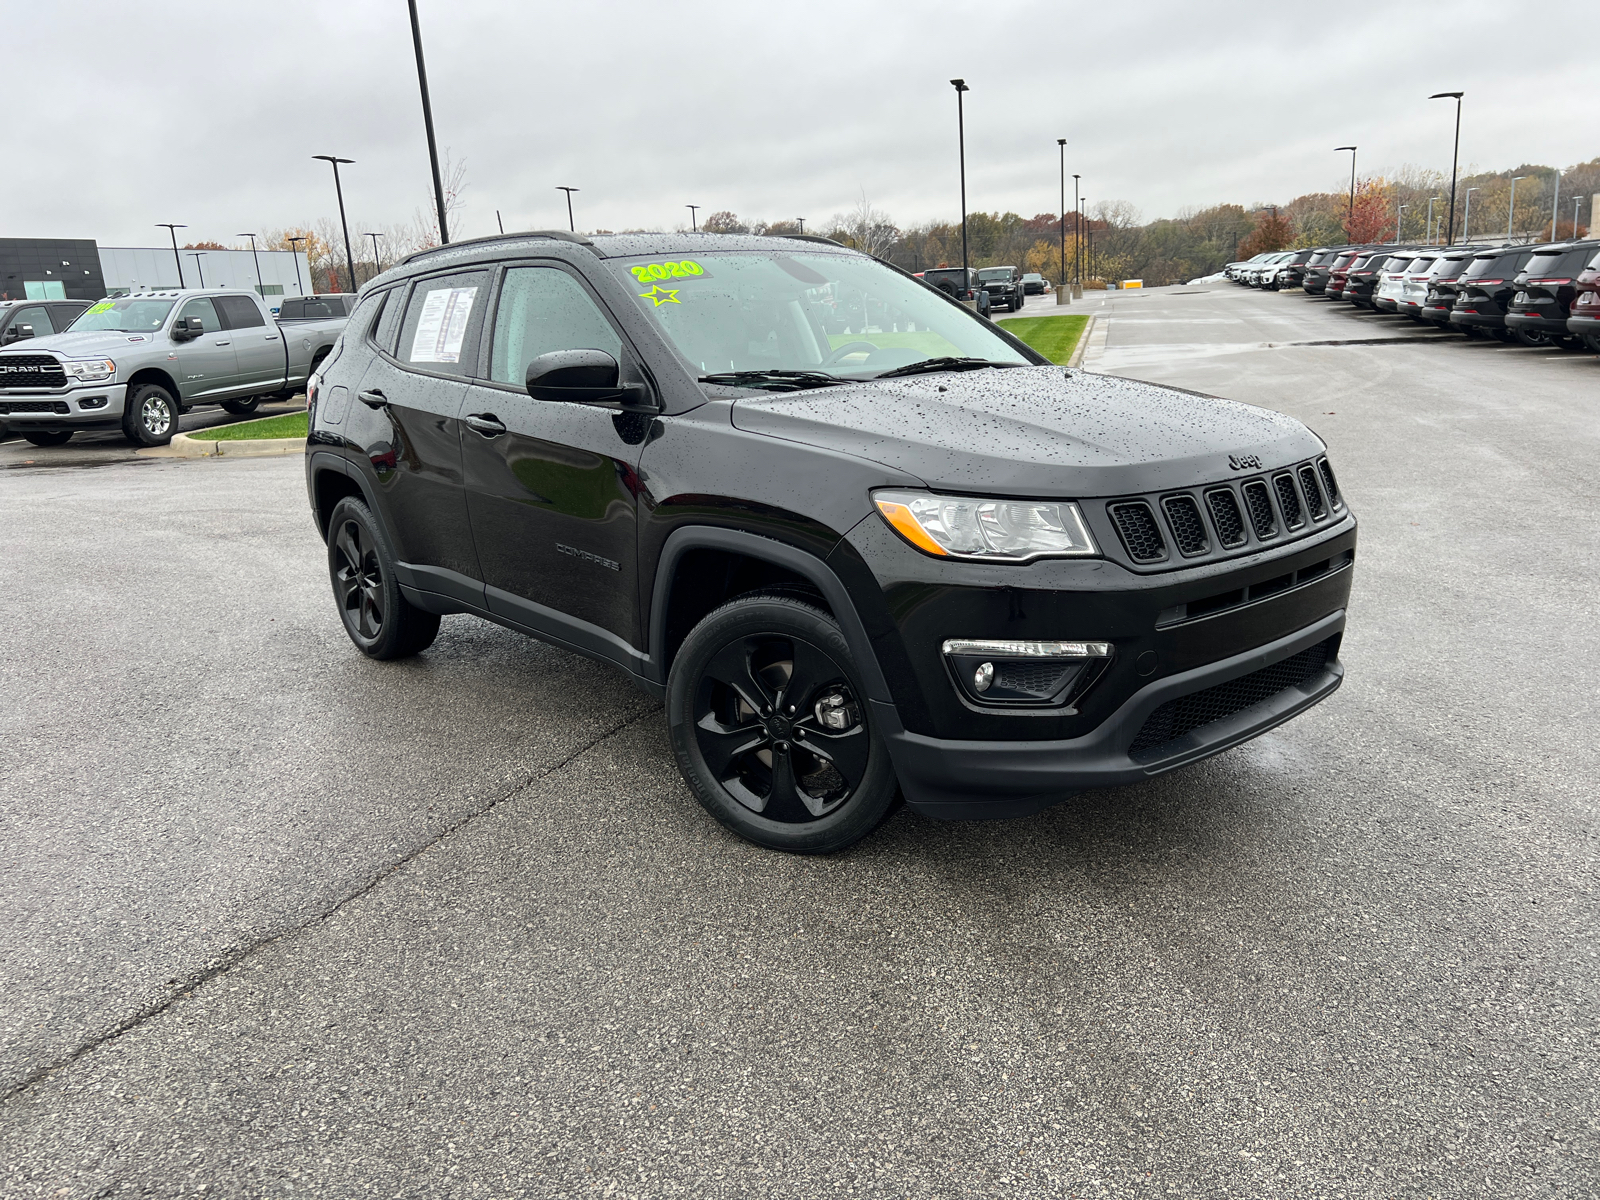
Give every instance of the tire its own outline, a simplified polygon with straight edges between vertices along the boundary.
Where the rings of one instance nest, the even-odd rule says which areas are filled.
[[[1549,347],[1551,343],[1549,335],[1541,331],[1518,329],[1514,332],[1516,340],[1524,346],[1541,348]]]
[[[1564,335],[1548,335],[1551,344],[1566,352],[1576,352],[1584,348],[1583,340],[1576,336],[1568,334]]]
[[[1580,335],[1584,344],[1590,352],[1600,354],[1600,333],[1585,333]]]
[[[262,397],[256,396],[242,400],[225,401],[220,405],[224,410],[235,415],[245,415],[255,412],[262,402]]]
[[[335,506],[328,525],[328,566],[335,599],[347,634],[361,652],[374,660],[392,660],[417,654],[435,641],[441,617],[412,606],[401,594],[394,569],[395,558],[373,514],[362,501],[348,496]]]
[[[73,435],[73,431],[50,431],[24,432],[22,435],[26,441],[37,447],[57,447],[65,445]]]
[[[143,384],[133,389],[128,395],[122,420],[122,429],[128,440],[139,446],[150,447],[168,444],[177,431],[179,411],[177,402],[167,389],[157,384]]]
[[[898,784],[887,749],[871,722],[860,677],[840,627],[828,614],[801,597],[765,591],[737,598],[708,615],[688,634],[670,669],[666,701],[670,736],[681,773],[702,806],[723,825],[745,839],[768,848],[799,853],[828,853],[854,844],[880,824],[895,804]],[[851,724],[837,731],[821,723],[825,709]]]

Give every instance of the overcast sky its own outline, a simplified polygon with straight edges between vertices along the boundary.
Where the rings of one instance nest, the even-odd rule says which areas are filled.
[[[438,138],[467,168],[459,237],[494,233],[497,207],[508,229],[566,226],[559,184],[575,185],[578,228],[676,228],[690,203],[770,220],[801,216],[819,224],[865,195],[901,223],[958,214],[956,107],[950,77],[965,77],[969,208],[1053,212],[1059,203],[1056,137],[1068,137],[1067,165],[1092,201],[1126,199],[1148,219],[1221,202],[1278,201],[1339,186],[1349,162],[1331,147],[1358,143],[1363,174],[1410,164],[1449,170],[1453,104],[1425,99],[1436,91],[1465,89],[1461,160],[1489,170],[1531,162],[1565,166],[1600,154],[1594,95],[1600,35],[1592,4],[1491,2],[1306,4],[970,2],[772,4],[621,0],[419,0]],[[405,0],[205,0],[197,4],[77,0],[0,0],[0,35],[10,102],[0,126],[0,236],[94,237],[103,245],[159,245],[158,221],[187,222],[187,239],[218,239],[337,215],[329,169],[309,156],[327,152],[357,160],[343,175],[353,230],[406,221],[430,199],[426,152]]]

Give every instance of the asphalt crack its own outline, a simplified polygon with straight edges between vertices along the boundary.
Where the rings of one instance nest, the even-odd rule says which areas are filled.
[[[520,792],[555,773],[637,722],[661,710],[655,705],[616,722],[555,763],[535,771],[509,788],[499,797],[465,815],[395,859],[379,867],[365,883],[342,896],[330,906],[289,927],[268,933],[244,946],[226,952],[212,964],[183,978],[165,997],[134,1012],[103,1033],[90,1038],[58,1059],[40,1066],[0,1092],[1,1106],[103,1045],[157,1017],[213,979],[226,974],[263,948],[327,921],[468,824],[488,814]]]

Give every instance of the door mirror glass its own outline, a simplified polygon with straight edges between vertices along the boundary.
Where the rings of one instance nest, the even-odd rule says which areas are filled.
[[[32,324],[16,324],[6,331],[4,341],[8,343],[14,341],[33,338],[35,334]]]
[[[534,399],[567,400],[613,399],[618,391],[620,369],[616,358],[606,351],[594,349],[568,349],[549,352],[538,356],[526,367],[525,386]]]

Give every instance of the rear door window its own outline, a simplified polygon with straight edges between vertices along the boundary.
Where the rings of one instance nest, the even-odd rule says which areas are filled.
[[[487,296],[489,273],[486,269],[420,279],[413,287],[400,328],[396,354],[401,362],[432,373],[465,376],[475,374],[483,309]]]
[[[222,296],[214,298],[214,302],[222,319],[226,322],[226,329],[245,329],[265,326],[265,321],[256,304],[247,297],[237,296]]]

